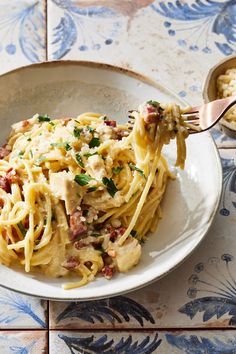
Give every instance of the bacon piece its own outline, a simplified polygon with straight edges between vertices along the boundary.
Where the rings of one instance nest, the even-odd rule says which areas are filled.
[[[125,233],[126,229],[127,228],[121,227],[117,229],[119,233],[119,235],[123,235]]]
[[[115,230],[113,230],[110,234],[110,239],[113,243],[115,241],[118,235],[117,231]]]
[[[67,126],[67,125],[71,119],[72,118],[62,118],[62,126]]]
[[[84,234],[87,230],[87,226],[82,220],[81,222],[82,212],[80,211],[75,211],[70,217],[70,223],[71,235],[71,239],[72,241],[76,239],[78,236],[82,236],[80,237],[83,238],[83,232]]]
[[[68,270],[74,270],[79,264],[79,262],[77,258],[73,256],[70,256],[66,261],[62,263],[62,267],[63,267]]]
[[[158,109],[159,108],[150,104],[147,104],[145,108],[144,115],[144,119],[145,123],[150,124],[157,122],[158,119],[160,119],[160,113]]]
[[[27,120],[23,120],[22,123],[22,128],[27,128],[30,124],[31,123]]]
[[[11,150],[10,151],[7,147],[7,144],[5,144],[1,146],[0,149],[0,159],[2,159],[10,154]]]
[[[117,139],[120,140],[124,137],[127,137],[129,134],[130,133],[126,130],[119,129],[116,131]]]
[[[119,235],[123,235],[125,233],[126,229],[123,227],[118,228],[116,229],[109,225],[107,228],[108,232],[110,232],[110,239],[113,243]]]
[[[105,120],[104,123],[105,124],[108,126],[115,127],[116,127],[117,124],[115,120]]]
[[[12,192],[11,191],[11,184],[14,183],[19,183],[20,180],[18,175],[17,174],[16,170],[15,170],[12,168],[11,168],[6,172],[6,176],[4,177],[0,176],[0,187],[8,193]]]
[[[7,181],[8,179],[9,184],[15,183],[19,183],[19,176],[17,175],[17,171],[15,169],[11,168],[7,171],[6,175]]]
[[[102,272],[103,276],[107,279],[111,279],[113,275],[114,272],[114,268],[111,266],[106,265],[102,270]]]
[[[7,178],[5,177],[0,176],[0,188],[2,188],[5,192],[10,193],[11,191],[10,183],[9,182]]]
[[[88,246],[86,245],[88,244],[84,243],[82,240],[78,240],[80,241],[76,241],[74,244],[74,246],[76,249],[80,249]]]

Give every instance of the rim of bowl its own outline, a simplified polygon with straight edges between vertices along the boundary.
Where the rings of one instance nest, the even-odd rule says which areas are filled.
[[[210,98],[209,95],[209,90],[212,84],[213,85],[214,85],[216,90],[216,80],[218,76],[222,74],[228,69],[232,68],[236,68],[236,55],[235,54],[223,59],[220,61],[209,70],[208,74],[204,83],[203,90],[203,98],[205,103],[211,102],[214,99],[216,99],[216,97]],[[220,119],[220,124],[224,133],[230,137],[232,138],[236,138],[236,123],[232,122],[228,122],[224,117]]]
[[[229,68],[236,67],[236,55],[234,54],[230,56],[227,56],[229,57],[223,59],[216,64],[209,70],[203,86],[202,95],[205,103],[207,103],[211,101],[211,100],[209,97],[209,89],[211,81],[214,79],[214,75],[218,70],[221,71],[221,66],[223,71],[225,71],[226,67],[225,69],[224,64],[233,62],[234,61],[235,61],[235,65],[228,65],[230,66],[226,68]],[[220,73],[216,74],[218,75],[222,74]]]

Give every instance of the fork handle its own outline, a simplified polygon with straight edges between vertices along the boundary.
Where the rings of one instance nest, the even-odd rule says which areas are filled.
[[[216,102],[217,102],[219,106],[217,106],[221,108],[219,109],[222,109],[222,117],[236,102],[236,95],[232,96],[230,96],[225,98],[216,100]]]
[[[223,117],[228,110],[236,103],[236,95],[232,96],[210,102],[200,107],[199,111],[200,121],[200,126],[202,130],[206,130],[210,128]]]

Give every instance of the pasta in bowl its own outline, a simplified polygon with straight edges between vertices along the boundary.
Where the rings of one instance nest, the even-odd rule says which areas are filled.
[[[93,280],[99,272],[108,280],[117,272],[127,272],[139,262],[141,255],[141,244],[146,240],[149,233],[155,231],[162,214],[160,205],[169,179],[175,179],[162,153],[163,145],[168,144],[172,138],[177,140],[177,153],[176,166],[184,167],[186,153],[185,140],[188,134],[186,125],[181,117],[181,111],[178,105],[162,105],[155,101],[149,101],[130,113],[131,124],[120,124],[103,115],[92,113],[84,113],[75,118],[52,119],[47,115],[36,115],[32,118],[14,124],[8,142],[0,149],[0,201],[1,205],[0,226],[0,263],[11,267],[18,263],[24,267],[25,272],[30,272],[36,269],[45,274],[54,277],[67,277],[74,273],[79,280],[63,284],[64,290],[79,287]]]

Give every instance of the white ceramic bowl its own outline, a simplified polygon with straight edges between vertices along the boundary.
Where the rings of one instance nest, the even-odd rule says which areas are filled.
[[[206,133],[191,135],[187,142],[188,153],[185,170],[178,172],[176,181],[170,183],[163,204],[164,215],[156,233],[151,235],[143,247],[141,262],[127,274],[119,274],[109,281],[101,277],[81,288],[66,291],[61,288],[61,283],[67,279],[50,279],[43,276],[27,274],[22,271],[0,266],[0,285],[30,295],[59,300],[86,300],[113,296],[139,288],[165,275],[178,265],[196,248],[207,232],[213,220],[220,199],[222,180],[221,165],[217,150],[210,134]],[[0,141],[4,142],[9,132],[10,126],[13,122],[28,118],[37,112],[42,114],[47,113],[53,117],[70,116],[75,116],[84,111],[97,111],[122,121],[126,120],[128,109],[136,108],[139,103],[149,99],[153,99],[165,102],[176,102],[183,105],[182,101],[174,94],[163,87],[137,74],[118,68],[105,65],[85,62],[65,62],[61,61],[38,64],[18,69],[0,77]],[[176,153],[174,144],[166,148],[166,155],[170,163],[174,163]]]
[[[220,75],[225,74],[225,72],[229,69],[236,68],[236,55],[232,55],[222,60],[213,67],[212,67],[207,76],[204,85],[203,90],[203,94],[204,102],[206,102],[207,103],[217,99],[217,79]],[[220,121],[220,125],[224,133],[228,135],[228,136],[232,138],[236,138],[236,122],[230,122],[223,118]]]

